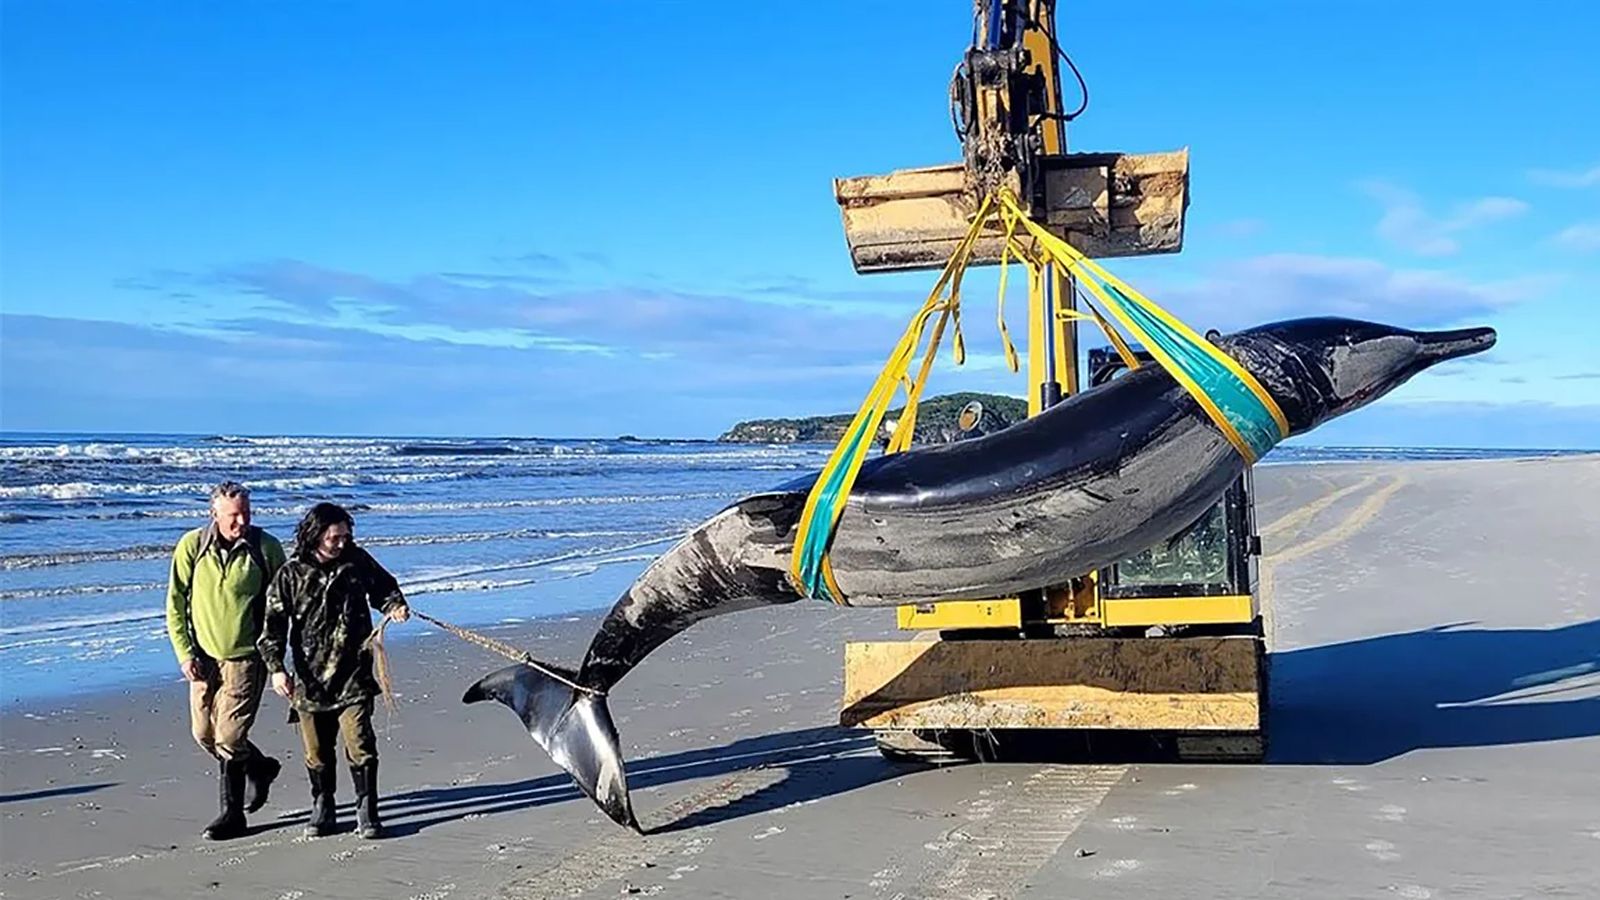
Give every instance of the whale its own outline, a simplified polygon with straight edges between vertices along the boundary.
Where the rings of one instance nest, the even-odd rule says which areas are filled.
[[[869,608],[941,600],[982,599],[1057,585],[1128,557],[1184,531],[1214,505],[1249,464],[1193,396],[1161,367],[1147,364],[1049,407],[1033,417],[981,437],[875,457],[863,463],[832,536],[829,553],[840,606]],[[655,649],[701,620],[743,610],[789,604],[804,599],[789,577],[795,531],[817,472],[728,504],[647,566],[604,617],[576,670],[535,660],[491,672],[465,690],[463,703],[496,701],[513,710],[533,739],[615,823],[639,831],[606,694]],[[1370,404],[1433,365],[1488,350],[1497,338],[1491,327],[1424,332],[1347,318],[1313,317],[1271,323],[1212,338],[1211,342],[1252,375],[1278,405],[1293,437]]]

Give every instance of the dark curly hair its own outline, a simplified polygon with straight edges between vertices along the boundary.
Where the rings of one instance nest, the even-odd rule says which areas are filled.
[[[316,560],[315,552],[326,530],[334,525],[342,523],[354,528],[353,519],[345,508],[330,502],[321,502],[311,507],[298,524],[295,531],[295,555],[306,561]]]

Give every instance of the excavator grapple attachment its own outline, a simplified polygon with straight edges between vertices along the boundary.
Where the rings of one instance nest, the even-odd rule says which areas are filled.
[[[1188,203],[1188,150],[1170,152],[1146,154],[1074,154],[1042,158],[1041,189],[1034,194],[1035,218],[1092,259],[1180,252]],[[835,179],[835,191],[854,268],[859,273],[932,269],[942,267],[968,230],[978,204],[962,162],[945,165],[901,170],[881,175]],[[993,236],[979,239],[972,265],[996,264],[1000,261],[1003,236],[997,229]]]

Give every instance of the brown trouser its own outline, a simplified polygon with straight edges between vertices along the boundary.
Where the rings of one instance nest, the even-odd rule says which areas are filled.
[[[335,711],[307,713],[299,711],[298,716],[305,752],[305,763],[308,768],[317,770],[336,765],[335,742],[337,737],[342,736],[346,758],[350,766],[359,767],[377,756],[376,738],[372,723],[373,704],[370,699]]]
[[[190,684],[191,718],[192,734],[199,746],[215,758],[246,758],[259,751],[247,738],[257,712],[265,685],[265,666],[258,655],[232,660],[214,660],[202,666],[202,677]]]

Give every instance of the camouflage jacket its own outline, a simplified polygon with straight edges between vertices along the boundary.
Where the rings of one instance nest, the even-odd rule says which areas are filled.
[[[279,569],[268,590],[265,618],[257,646],[270,673],[284,672],[285,646],[292,652],[294,685],[292,705],[301,712],[334,711],[378,696],[379,690],[373,674],[371,652],[362,645],[373,630],[371,610],[390,611],[406,603],[396,579],[361,548],[352,544],[338,559],[326,564],[294,556]]]

